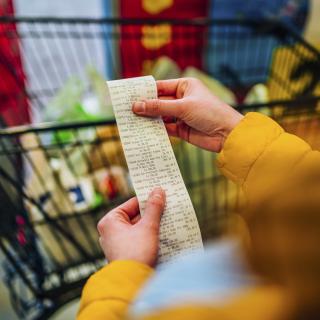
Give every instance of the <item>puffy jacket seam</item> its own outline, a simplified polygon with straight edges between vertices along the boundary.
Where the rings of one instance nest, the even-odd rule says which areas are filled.
[[[302,162],[305,157],[311,152],[314,151],[310,148],[304,152],[294,164],[293,167],[296,168],[294,167],[298,166],[298,164]]]
[[[240,179],[228,169],[227,168],[223,168],[223,170],[227,172],[229,176],[230,175],[234,181],[238,181],[242,179]],[[221,169],[222,169],[222,167],[218,168]]]
[[[91,304],[96,302],[108,300],[107,301],[113,300],[111,301],[117,301],[122,302],[126,304],[130,303],[132,299],[126,299],[119,297],[111,296],[107,296],[105,297],[96,299],[92,299],[92,300],[87,302],[83,307],[82,310],[89,306]]]
[[[285,133],[283,130],[282,132],[280,132],[278,136],[273,139],[267,144],[256,158],[251,164],[248,169],[246,176],[243,179],[243,183],[242,181],[241,187],[243,187],[247,179],[252,168],[259,159],[264,154],[266,153],[269,148],[275,141],[279,139],[281,135]]]

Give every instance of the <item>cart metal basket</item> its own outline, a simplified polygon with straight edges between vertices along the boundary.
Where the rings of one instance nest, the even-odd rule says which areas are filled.
[[[101,216],[133,194],[116,126],[114,120],[96,119],[89,121],[70,121],[66,123],[44,123],[10,127],[4,116],[0,133],[0,247],[5,259],[1,262],[5,273],[4,281],[8,288],[15,311],[22,319],[46,319],[62,305],[79,296],[83,285],[88,277],[105,263],[99,246],[96,225]],[[319,52],[286,26],[270,21],[246,21],[197,19],[188,21],[175,20],[22,18],[0,17],[0,39],[14,39],[18,41],[24,67],[33,81],[25,84],[0,50],[0,66],[9,72],[20,91],[13,94],[7,91],[0,92],[0,110],[12,102],[16,107],[9,119],[20,116],[19,107],[25,107],[26,100],[35,117],[43,112],[70,77],[76,76],[84,82],[85,90],[89,90],[85,72],[85,66],[94,66],[111,78],[120,78],[123,73],[119,51],[119,42],[128,44],[141,38],[141,34],[137,32],[137,26],[174,26],[172,40],[175,45],[161,51],[156,48],[149,53],[148,60],[152,61],[161,55],[168,55],[174,59],[188,56],[189,60],[202,58],[202,68],[234,92],[237,98],[234,106],[243,112],[252,111],[264,112],[276,119],[289,131],[300,135],[315,147],[319,147],[320,56]],[[179,141],[171,140],[181,171],[195,207],[204,240],[219,236],[223,230],[229,213],[236,210],[241,200],[238,189],[220,175],[214,164],[215,155]],[[254,84],[262,82],[270,89],[269,101],[247,103],[242,98]],[[134,64],[142,53],[133,45],[129,53]],[[155,41],[162,41],[163,34],[159,32],[145,35]],[[199,47],[193,45],[200,39],[203,44]],[[185,42],[189,49],[184,51]]]

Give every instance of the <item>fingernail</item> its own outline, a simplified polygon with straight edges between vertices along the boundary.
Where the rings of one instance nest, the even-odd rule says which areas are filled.
[[[133,107],[133,111],[137,113],[144,113],[145,111],[145,102],[138,102],[134,103]]]
[[[151,193],[151,196],[157,198],[162,199],[164,194],[164,192],[162,188],[160,187],[156,187],[156,189],[155,187]]]

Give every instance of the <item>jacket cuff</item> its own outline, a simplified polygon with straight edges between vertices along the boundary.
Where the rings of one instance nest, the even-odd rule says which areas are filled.
[[[225,176],[240,185],[244,183],[248,175],[251,168],[255,162],[267,147],[285,131],[277,123],[270,118],[259,113],[249,112],[231,132],[225,142],[222,150],[217,159],[217,166]]]
[[[135,297],[142,285],[151,275],[154,271],[152,268],[144,264],[134,261],[128,260],[124,261],[118,260],[108,264],[89,278],[83,290],[82,295],[80,310],[84,308],[92,302],[99,300],[111,299],[124,301],[130,303]]]

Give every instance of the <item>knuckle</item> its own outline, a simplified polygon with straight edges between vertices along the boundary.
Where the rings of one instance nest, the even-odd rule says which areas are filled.
[[[186,83],[184,84],[191,83],[195,83],[199,81],[197,78],[193,77],[185,77],[181,79]]]
[[[200,80],[194,77],[190,77],[189,80],[190,83],[193,84],[197,84],[201,82]]]
[[[102,235],[104,230],[104,219],[102,219],[98,222],[97,227],[97,229],[99,234]]]
[[[160,228],[158,223],[150,223],[149,226],[149,231],[150,229],[153,233],[157,233],[159,232],[159,228]]]
[[[199,87],[201,85],[202,85],[201,79],[200,81],[198,78],[190,77],[188,77],[186,83],[185,82],[185,87],[186,89],[188,85],[190,88]]]
[[[112,212],[108,213],[101,219],[100,220],[97,225],[97,229],[99,233],[100,234],[102,235],[108,227],[112,219],[111,213]]]
[[[150,110],[152,114],[158,114],[159,111],[161,107],[161,101],[159,99],[155,99],[155,101],[154,99],[150,105]]]
[[[157,234],[159,232],[160,226],[158,222],[154,221],[148,221],[146,225],[145,225],[147,229],[153,233]]]
[[[158,94],[161,95],[168,89],[168,85],[164,82],[163,83],[160,79],[160,81],[157,81],[157,86]]]
[[[164,200],[157,197],[151,197],[153,198],[149,199],[149,203],[152,207],[153,206],[161,208],[164,206]]]
[[[196,78],[186,77],[185,78],[181,78],[181,81],[180,79],[179,84],[177,90],[177,98],[182,98],[184,95],[187,89],[190,85],[192,86],[195,79]]]
[[[186,111],[188,106],[186,103],[182,103],[186,101],[181,102],[179,100],[176,104],[176,111],[177,115],[182,116],[184,114],[185,114]]]

